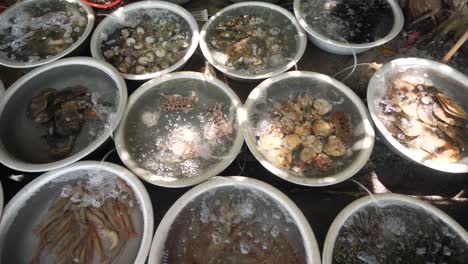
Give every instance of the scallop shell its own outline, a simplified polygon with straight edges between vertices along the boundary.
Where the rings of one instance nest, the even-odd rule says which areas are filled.
[[[338,137],[334,136],[329,136],[327,139],[327,140],[323,149],[324,153],[330,156],[335,157],[339,157],[343,156],[346,152],[346,149],[344,145]]]
[[[447,96],[441,93],[437,93],[437,98],[439,101],[444,110],[450,114],[463,119],[466,119],[467,117],[466,113],[462,106],[459,105],[454,101]]]
[[[448,113],[446,113],[439,103],[434,103],[433,106],[433,114],[442,121],[449,125],[453,126],[457,126],[460,127],[464,126],[464,120],[454,116],[453,116]]]
[[[437,126],[437,119],[434,117],[432,108],[433,108],[432,104],[427,104],[429,105],[424,104],[421,102],[419,102],[417,106],[417,113],[420,120],[426,124],[432,126]]]
[[[395,123],[396,125],[406,136],[413,137],[419,136],[422,132],[423,131],[423,127],[422,123],[416,120],[409,120],[405,118],[397,118],[396,122]]]

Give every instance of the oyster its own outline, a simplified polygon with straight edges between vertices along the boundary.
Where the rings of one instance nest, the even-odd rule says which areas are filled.
[[[398,79],[393,81],[391,85],[387,90],[385,97],[381,104],[382,107],[379,116],[387,130],[401,143],[406,146],[416,155],[424,159],[445,162],[456,162],[460,157],[464,147],[467,136],[463,131],[466,121],[466,113],[462,106],[458,105],[455,101],[442,93],[427,82],[423,83],[419,83],[408,77],[404,80]]]

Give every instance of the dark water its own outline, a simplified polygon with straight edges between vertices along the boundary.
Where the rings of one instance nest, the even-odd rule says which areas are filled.
[[[311,0],[302,2],[301,8],[307,22],[313,29],[321,34],[331,38],[336,41],[353,43],[358,44],[372,42],[384,37],[391,31],[393,24],[393,13],[389,4],[383,0],[324,0],[310,1]]]
[[[337,238],[333,255],[333,263],[338,264],[344,263],[349,264],[357,263],[382,264],[410,264],[449,263],[456,264],[468,263],[468,246],[458,234],[444,222],[418,207],[411,207],[401,204],[381,202],[381,206],[369,205],[358,211],[347,220],[341,229]]]

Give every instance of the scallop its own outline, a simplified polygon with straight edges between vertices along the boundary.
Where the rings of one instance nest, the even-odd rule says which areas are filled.
[[[314,107],[318,114],[320,115],[324,115],[328,113],[332,110],[332,106],[327,100],[323,99],[316,99],[314,102]]]
[[[301,139],[299,136],[295,134],[293,134],[285,136],[283,141],[284,143],[284,147],[290,150],[294,150],[301,145]]]
[[[331,125],[327,122],[321,119],[316,119],[312,124],[312,129],[315,136],[320,136],[325,137],[329,135],[332,131]]]
[[[311,135],[310,136],[304,137],[302,139],[302,143],[305,148],[308,148],[312,150],[313,152],[318,153],[322,152],[323,148],[323,145],[319,138],[315,136]]]
[[[326,154],[333,157],[340,157],[346,154],[346,149],[344,145],[338,137],[334,136],[329,136],[324,146],[323,151]]]

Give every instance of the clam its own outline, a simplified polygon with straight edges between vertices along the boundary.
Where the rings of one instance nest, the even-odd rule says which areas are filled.
[[[329,135],[332,131],[332,128],[329,122],[327,122],[321,119],[316,119],[312,124],[312,128],[314,135],[319,136],[325,137]]]
[[[294,150],[299,146],[301,145],[301,138],[297,135],[295,134],[291,134],[284,137],[284,147],[292,151],[293,150]]]
[[[331,103],[323,99],[316,99],[310,96],[299,96],[295,99],[288,99],[284,103],[276,102],[272,104],[271,118],[264,121],[271,122],[269,126],[259,132],[257,143],[267,159],[279,167],[289,169],[297,173],[301,173],[314,168],[320,172],[324,172],[337,165],[331,157],[336,158],[344,156],[346,152],[346,148],[345,143],[349,142],[352,136],[351,123],[346,113],[340,112],[331,112]],[[308,116],[313,116],[315,119],[309,119]],[[328,121],[326,115],[330,113]]]
[[[328,113],[332,110],[332,105],[327,100],[321,99],[316,99],[313,105],[315,109],[319,115],[324,115]]]
[[[346,149],[344,145],[338,137],[334,136],[329,136],[324,146],[323,151],[326,154],[333,157],[338,157],[342,156],[346,153]]]

